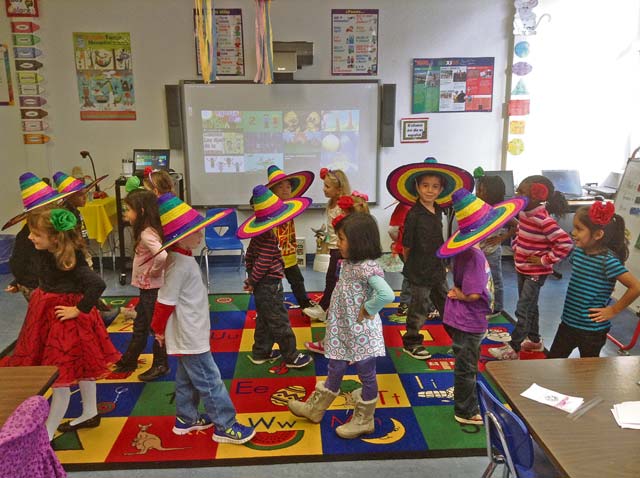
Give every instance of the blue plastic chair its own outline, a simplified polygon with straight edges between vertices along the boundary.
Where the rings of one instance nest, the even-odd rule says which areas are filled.
[[[205,246],[202,250],[200,256],[200,262],[204,257],[205,261],[206,278],[207,290],[209,290],[210,283],[209,276],[209,266],[208,259],[209,253],[213,251],[232,250],[239,250],[240,254],[239,271],[244,261],[245,254],[244,245],[236,236],[236,232],[238,227],[236,211],[234,209],[233,212],[222,219],[205,228]],[[206,210],[206,217],[208,218],[213,216],[219,212],[223,211],[227,208],[214,208]]]
[[[487,438],[487,452],[490,462],[481,477],[486,478],[491,477],[499,464],[506,466],[502,477],[512,476],[520,478],[527,478],[537,476],[532,469],[534,464],[534,454],[533,441],[526,426],[516,414],[508,409],[497,399],[493,396],[484,383],[478,380],[477,385],[478,398],[481,412],[484,419]]]

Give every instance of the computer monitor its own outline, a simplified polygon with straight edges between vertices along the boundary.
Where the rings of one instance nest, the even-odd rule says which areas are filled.
[[[541,172],[543,176],[547,178],[553,183],[555,190],[561,192],[567,196],[572,197],[579,197],[584,195],[579,173],[579,170],[542,170]]]
[[[509,170],[500,170],[498,171],[484,171],[484,176],[496,176],[500,177],[503,181],[505,185],[505,197],[506,199],[515,197],[515,191],[513,175],[513,171]]]
[[[133,154],[135,174],[142,174],[147,166],[148,166],[154,169],[163,170],[169,170],[170,150],[164,149],[135,149]]]

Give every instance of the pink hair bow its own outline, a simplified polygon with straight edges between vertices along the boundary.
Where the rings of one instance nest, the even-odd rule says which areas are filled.
[[[362,199],[366,202],[369,200],[368,195],[364,193],[359,192],[354,190],[353,192],[352,190],[352,196],[358,197]]]

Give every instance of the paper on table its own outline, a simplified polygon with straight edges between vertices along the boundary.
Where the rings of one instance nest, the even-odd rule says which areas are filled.
[[[617,423],[621,428],[634,429],[640,429],[640,425],[636,424],[625,423],[624,421],[619,418],[617,411],[617,405],[614,405],[614,407],[611,411]]]
[[[566,395],[541,387],[534,383],[528,389],[521,393],[522,396],[567,412],[571,413],[578,409],[583,404],[584,399],[580,397],[574,397]]]
[[[640,401],[629,401],[613,405],[620,420],[626,424],[640,425]]]

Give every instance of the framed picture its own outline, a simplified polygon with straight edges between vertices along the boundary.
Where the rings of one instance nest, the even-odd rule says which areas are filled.
[[[6,12],[8,17],[39,17],[38,1],[40,0],[5,0]]]
[[[428,142],[428,117],[414,117],[410,118],[401,118],[401,143],[423,143]]]

